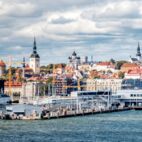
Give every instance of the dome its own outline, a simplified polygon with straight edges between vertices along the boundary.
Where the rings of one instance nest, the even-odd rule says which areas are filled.
[[[4,60],[0,60],[0,67],[5,67],[6,66],[4,62],[2,61]]]
[[[71,59],[71,57],[68,57],[68,59]]]
[[[75,51],[72,53],[72,56],[76,56],[77,55]]]

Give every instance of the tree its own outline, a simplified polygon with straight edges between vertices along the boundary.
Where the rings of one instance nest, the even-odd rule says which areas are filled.
[[[115,69],[116,69],[120,70],[121,66],[125,63],[127,63],[127,61],[117,61],[115,65]]]
[[[123,79],[124,77],[124,73],[123,72],[119,72],[118,75],[119,78]]]
[[[113,65],[114,64],[117,62],[112,58],[111,57],[110,61]]]

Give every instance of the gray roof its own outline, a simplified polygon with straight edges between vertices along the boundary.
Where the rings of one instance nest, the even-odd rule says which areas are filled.
[[[136,58],[131,58],[132,61],[138,61],[138,59]]]

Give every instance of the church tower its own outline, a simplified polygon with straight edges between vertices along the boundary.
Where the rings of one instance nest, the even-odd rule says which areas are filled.
[[[138,42],[137,52],[136,56],[139,61],[141,58],[140,46]]]
[[[40,72],[40,57],[37,52],[36,39],[34,38],[33,48],[33,52],[30,57],[30,64],[29,65],[31,69],[33,69],[34,74],[39,74]]]

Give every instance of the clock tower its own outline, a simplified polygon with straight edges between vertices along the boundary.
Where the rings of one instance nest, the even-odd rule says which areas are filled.
[[[40,57],[38,53],[37,52],[36,39],[34,38],[33,48],[33,52],[30,57],[30,61],[29,65],[31,69],[33,69],[34,74],[39,74],[40,72]]]

